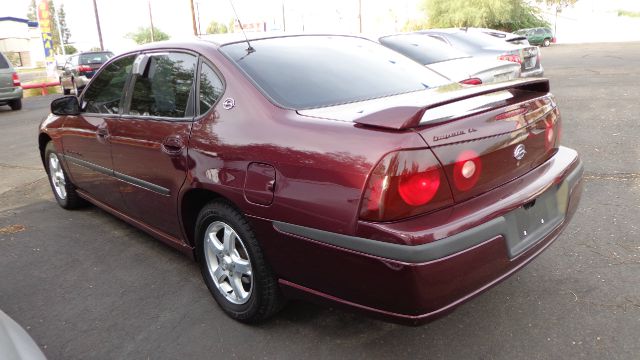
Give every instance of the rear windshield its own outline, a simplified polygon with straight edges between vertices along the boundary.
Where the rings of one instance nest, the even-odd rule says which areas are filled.
[[[489,48],[504,45],[504,40],[499,39],[483,33],[462,32],[452,33],[445,35],[452,45],[457,48],[468,53],[472,53],[480,48]]]
[[[376,43],[360,38],[344,36],[295,36],[250,41],[255,52],[247,53],[247,43],[233,43],[221,47],[221,51],[239,66],[267,97],[281,106],[297,110],[321,107],[365,100],[421,90],[446,84],[450,81],[407,58]]]
[[[112,57],[113,57],[113,53],[109,52],[106,52],[102,53],[91,53],[81,54],[79,57],[79,65],[96,64],[105,63],[106,61]]]
[[[8,62],[4,55],[0,54],[0,69],[6,69],[10,67]]]
[[[384,37],[379,39],[380,43],[414,60],[421,64],[426,65],[461,58],[470,57],[467,54],[429,36],[423,35],[395,35]]]

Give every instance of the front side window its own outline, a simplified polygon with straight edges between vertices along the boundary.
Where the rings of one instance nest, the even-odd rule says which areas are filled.
[[[124,87],[131,70],[135,55],[131,55],[119,59],[107,65],[89,85],[84,94],[83,103],[83,110],[89,113],[114,114],[118,114],[121,107],[121,100]]]
[[[193,105],[190,106],[196,65],[196,57],[190,54],[182,53],[162,53],[158,54],[151,54],[143,73],[135,76],[129,114],[134,115],[179,118],[187,117],[189,112],[193,110]]]
[[[199,109],[199,115],[206,113],[216,102],[222,95],[224,88],[222,81],[211,67],[205,63],[202,63],[200,74]]]

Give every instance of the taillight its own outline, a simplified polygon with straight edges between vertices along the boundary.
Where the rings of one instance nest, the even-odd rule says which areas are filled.
[[[14,72],[12,75],[13,85],[15,87],[17,87],[21,85],[18,74]]]
[[[462,152],[457,158],[453,168],[453,181],[456,188],[461,191],[466,191],[472,188],[478,182],[482,169],[482,162],[478,154],[472,150],[468,150]]]
[[[551,41],[552,43],[556,43],[557,40],[555,36],[553,37],[552,37]]]
[[[77,71],[78,73],[91,72],[92,70],[90,66],[86,65],[81,65],[77,67]]]
[[[452,194],[441,165],[429,149],[422,149],[418,150],[407,150],[390,153],[381,160],[371,174],[364,192],[360,213],[361,219],[376,221],[390,221],[428,212],[449,205],[453,204]]]
[[[522,60],[520,56],[516,54],[502,54],[504,55],[499,55],[498,58],[499,60],[503,60],[513,62],[520,64],[522,63]]]
[[[460,81],[461,84],[472,85],[478,85],[482,84],[482,80],[478,78],[470,78],[468,79],[467,79]]]

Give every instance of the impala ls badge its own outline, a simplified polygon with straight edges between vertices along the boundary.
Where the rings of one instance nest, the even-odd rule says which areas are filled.
[[[514,158],[519,161],[519,160],[523,159],[526,153],[526,150],[524,144],[520,144],[516,146],[513,153]]]
[[[222,105],[224,109],[228,110],[232,109],[235,105],[235,100],[232,98],[226,98],[223,103]]]

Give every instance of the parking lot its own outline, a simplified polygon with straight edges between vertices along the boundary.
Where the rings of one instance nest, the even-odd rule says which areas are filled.
[[[209,294],[196,265],[186,257],[95,207],[70,212],[60,209],[54,201],[37,152],[37,124],[47,113],[52,96],[25,99],[23,111],[13,112],[7,107],[0,107],[0,247],[0,309],[25,327],[50,359],[171,359],[236,358],[299,359],[303,358],[568,359],[637,359],[640,352],[640,114],[640,43],[561,45],[543,49],[542,61],[563,115],[562,144],[577,149],[585,162],[585,187],[580,209],[564,233],[545,253],[512,277],[443,318],[421,327],[408,327],[374,320],[360,315],[301,302],[292,302],[268,324],[245,326],[226,317]]]

